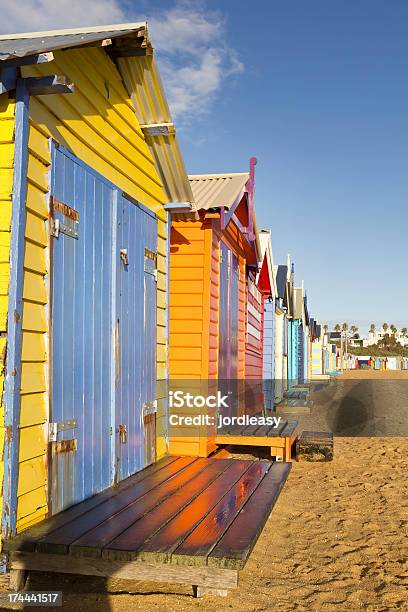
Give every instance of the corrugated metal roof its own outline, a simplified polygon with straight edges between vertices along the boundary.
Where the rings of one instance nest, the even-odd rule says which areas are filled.
[[[213,174],[189,175],[189,179],[194,199],[198,210],[202,209],[207,210],[224,206],[229,209],[245,186],[250,177],[248,173],[231,173],[229,174]]]
[[[32,55],[39,53],[43,53],[55,50],[69,48],[100,41],[109,38],[116,38],[122,36],[128,36],[136,33],[145,31],[148,25],[144,22],[122,24],[58,30],[1,35],[0,38],[0,60],[5,60]]]
[[[141,126],[173,124],[171,115],[157,66],[153,56],[146,56],[118,59],[118,67],[133,102],[137,118]],[[175,130],[167,130],[167,134],[151,135],[148,130],[142,128],[148,145],[158,168],[169,202],[188,202],[193,204],[192,213],[193,217],[197,214],[192,191],[185,167]]]
[[[135,113],[144,133],[148,145],[156,164],[157,169],[161,178],[168,202],[187,202],[192,204],[192,218],[197,217],[192,190],[187,175],[163,87],[153,55],[142,56],[117,59],[117,65],[134,105]],[[66,49],[99,42],[105,39],[143,35],[147,45],[147,24],[143,22],[122,24],[6,35],[0,36],[0,59],[5,60],[62,49]],[[152,124],[157,127],[166,124],[172,129],[165,129],[164,134],[152,135],[148,129]]]

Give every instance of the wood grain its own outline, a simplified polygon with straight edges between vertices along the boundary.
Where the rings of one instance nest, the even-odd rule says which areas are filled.
[[[253,494],[219,542],[208,556],[208,565],[212,566],[242,568],[250,554],[267,520],[291,469],[291,463],[274,463]]]

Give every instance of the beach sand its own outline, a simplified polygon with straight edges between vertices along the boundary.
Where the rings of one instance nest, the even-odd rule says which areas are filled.
[[[64,608],[78,611],[103,610],[121,611],[140,610],[188,611],[193,610],[218,611],[222,610],[287,611],[296,610],[340,612],[398,610],[408,611],[408,437],[354,437],[335,436],[335,459],[328,463],[295,462],[288,481],[241,575],[239,588],[226,598],[207,596],[201,599],[194,599],[189,588],[174,586],[66,576],[55,576],[32,573],[27,588],[34,590],[64,590]],[[384,394],[380,394],[384,412],[390,405]],[[316,410],[319,416],[324,404],[322,399]],[[326,401],[331,405],[331,394]],[[406,403],[401,409],[408,410]]]

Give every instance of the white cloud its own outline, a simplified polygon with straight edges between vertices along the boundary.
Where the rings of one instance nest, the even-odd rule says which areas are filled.
[[[117,0],[0,0],[0,30],[2,34],[29,31],[39,31],[43,30],[96,25],[101,24],[118,23],[126,21],[124,14]]]
[[[149,26],[154,47],[157,51],[160,59],[160,67],[166,87],[172,112],[175,118],[185,120],[207,113],[227,77],[243,72],[243,65],[238,58],[237,52],[225,43],[225,21],[220,11],[207,11],[205,6],[189,2],[181,2],[173,8],[149,18]]]
[[[235,50],[229,47],[226,42],[226,25],[224,15],[219,11],[207,10],[204,3],[191,0],[179,0],[174,7],[166,10],[159,9],[151,15],[147,15],[151,38],[159,59],[159,66],[167,92],[173,116],[180,122],[189,122],[192,117],[201,116],[209,111],[226,79],[243,71],[243,66]],[[143,20],[146,17],[135,13],[130,2],[123,8],[118,0],[0,0],[0,33],[7,33],[75,27]]]

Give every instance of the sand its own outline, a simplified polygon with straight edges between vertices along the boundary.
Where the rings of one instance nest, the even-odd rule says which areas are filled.
[[[329,463],[294,463],[289,479],[241,576],[239,588],[226,598],[206,597],[198,600],[193,598],[189,588],[148,583],[132,583],[114,580],[105,581],[91,578],[32,574],[28,586],[31,590],[60,589],[64,591],[64,608],[77,611],[104,610],[120,611],[141,610],[189,611],[252,610],[290,611],[296,610],[340,612],[398,610],[408,611],[408,437],[347,437],[335,436],[335,459]],[[323,399],[315,410],[320,414],[324,404]],[[389,405],[387,399],[382,396],[384,411]]]

